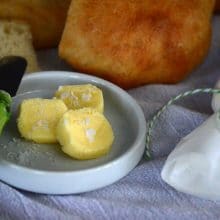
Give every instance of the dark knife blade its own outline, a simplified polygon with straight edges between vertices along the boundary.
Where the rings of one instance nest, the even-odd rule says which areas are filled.
[[[26,59],[22,57],[18,56],[8,56],[1,59],[0,60],[0,89],[5,91],[9,93],[11,96],[15,96],[18,88],[20,84],[22,78],[26,69],[27,63]]]

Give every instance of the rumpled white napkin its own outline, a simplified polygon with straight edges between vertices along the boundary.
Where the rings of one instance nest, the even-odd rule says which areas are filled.
[[[170,185],[176,189],[181,191],[204,198],[215,200],[220,200],[220,171],[219,173],[220,163],[220,112],[217,112],[210,117],[200,126],[191,133],[182,139],[168,157],[164,166],[161,173],[162,179]]]

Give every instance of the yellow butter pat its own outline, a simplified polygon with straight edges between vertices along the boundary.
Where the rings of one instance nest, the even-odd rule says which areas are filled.
[[[61,99],[62,99],[69,109],[74,109],[72,110],[88,107],[93,108],[102,113],[104,108],[104,104],[103,95],[101,90],[95,86],[90,84],[85,84],[83,85],[70,85],[60,86],[58,90],[56,91],[55,96],[56,98]]]
[[[85,108],[77,110],[71,110],[67,111],[59,121],[57,128],[57,138],[62,147],[62,150],[67,154],[72,157],[80,160],[97,158],[108,153],[114,140],[114,136],[113,131],[110,124],[104,115],[94,109],[90,108]]]
[[[28,140],[31,140],[37,143],[57,143],[56,132],[56,127],[59,120],[62,116],[68,109],[62,100],[56,99],[48,99],[34,98],[32,99],[27,99],[22,102],[20,106],[20,111],[19,116],[17,121],[18,129],[22,137]]]

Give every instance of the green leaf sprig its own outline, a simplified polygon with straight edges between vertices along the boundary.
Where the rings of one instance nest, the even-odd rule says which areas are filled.
[[[11,115],[10,109],[11,107],[12,99],[10,95],[10,94],[3,90],[0,90],[0,136],[6,124],[9,120]]]

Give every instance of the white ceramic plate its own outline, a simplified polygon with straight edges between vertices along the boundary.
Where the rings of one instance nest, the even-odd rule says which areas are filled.
[[[13,98],[12,117],[5,129],[0,139],[0,179],[5,182],[15,187],[33,192],[51,194],[64,194],[79,193],[97,189],[113,183],[123,177],[137,165],[143,154],[145,146],[146,122],[142,110],[136,102],[125,91],[110,83],[101,79],[87,75],[69,72],[51,71],[47,72],[42,72],[26,75],[23,79],[17,96]],[[59,85],[76,84],[83,84],[85,83],[91,83],[102,89],[104,95],[105,107],[104,115],[109,119],[114,131],[115,139],[112,148],[109,154],[98,159],[83,161],[78,161],[69,157],[62,152],[59,145],[36,144],[25,140],[21,138],[17,130],[16,121],[19,105],[23,99],[34,97],[41,97],[50,98]]]

